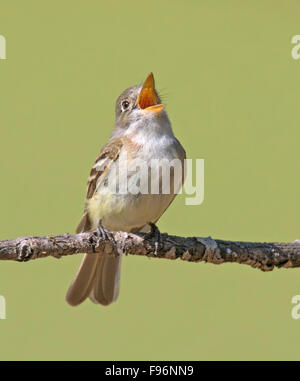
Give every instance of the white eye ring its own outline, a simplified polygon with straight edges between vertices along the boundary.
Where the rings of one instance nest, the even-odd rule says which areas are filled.
[[[127,110],[130,104],[128,100],[123,100],[125,101],[122,101],[121,105],[122,111],[123,111]]]

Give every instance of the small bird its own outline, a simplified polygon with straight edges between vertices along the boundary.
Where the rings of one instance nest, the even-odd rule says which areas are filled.
[[[154,235],[159,242],[160,234],[155,224],[171,203],[178,192],[184,180],[184,171],[185,151],[179,142],[175,137],[166,111],[155,88],[154,75],[150,73],[143,84],[134,86],[127,89],[118,97],[115,108],[116,120],[115,127],[112,134],[107,143],[102,149],[93,166],[88,181],[85,208],[83,217],[77,228],[76,233],[95,231],[102,235],[107,236],[110,231],[143,232]],[[120,276],[122,255],[115,255],[96,253],[94,254],[85,254],[77,273],[67,292],[66,301],[73,306],[79,305],[88,297],[95,303],[108,306],[118,298],[120,287]],[[138,181],[137,172],[128,170],[125,174],[124,164],[128,167],[137,160],[148,165],[153,165],[153,159],[166,160],[170,162],[175,159],[181,162],[183,170],[180,184],[170,187],[170,192],[162,192],[161,188],[164,172],[158,170],[159,192],[131,192]],[[124,172],[128,185],[127,192],[114,192],[109,185],[121,179]],[[146,176],[151,180],[151,176],[154,172],[149,171]],[[170,181],[174,179],[174,172],[170,171]]]

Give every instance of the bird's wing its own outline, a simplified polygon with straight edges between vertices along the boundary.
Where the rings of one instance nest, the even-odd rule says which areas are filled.
[[[93,301],[105,305],[109,304],[116,299],[119,293],[120,283],[120,274],[121,256],[116,257],[110,256],[107,258],[97,253],[93,254],[85,254],[81,264],[74,279],[69,288],[66,297],[67,302],[73,306],[78,305],[90,295]],[[92,168],[88,182],[87,189],[87,201],[92,198],[97,188],[105,176],[112,164],[118,157],[123,144],[121,139],[112,139],[104,146],[97,158]],[[85,206],[85,212],[77,228],[76,232],[78,233],[91,230],[91,223]]]
[[[90,175],[88,180],[87,189],[86,201],[92,198],[97,188],[103,180],[105,176],[109,170],[113,162],[117,160],[123,145],[122,139],[118,138],[111,140],[103,147],[94,164],[91,170]],[[84,214],[76,230],[76,233],[80,233],[91,229],[91,225],[87,211],[85,206]]]

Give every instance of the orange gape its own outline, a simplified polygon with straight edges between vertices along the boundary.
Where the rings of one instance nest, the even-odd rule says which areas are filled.
[[[148,109],[154,111],[161,111],[164,105],[160,104],[158,104],[158,98],[156,94],[155,87],[154,78],[152,73],[150,73],[143,85],[137,100],[137,103],[140,109]]]
[[[149,107],[157,104],[157,98],[155,92],[153,88],[143,88],[141,91],[138,101],[138,104],[141,109],[145,109]]]

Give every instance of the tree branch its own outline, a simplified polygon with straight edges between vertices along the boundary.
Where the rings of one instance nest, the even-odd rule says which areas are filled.
[[[162,241],[156,256],[154,239],[142,233],[135,234],[120,232],[112,232],[113,239],[108,238],[104,239],[98,237],[96,233],[83,233],[75,235],[66,234],[53,236],[33,237],[23,237],[12,240],[0,241],[0,260],[8,260],[25,261],[49,256],[58,257],[80,253],[104,253],[114,255],[130,254],[169,259],[180,259],[191,262],[199,262],[203,261],[215,264],[221,264],[227,262],[234,262],[247,265],[265,271],[270,271],[277,267],[291,268],[300,266],[300,240],[289,243],[272,243],[238,242],[219,240],[214,240],[210,237],[206,238],[191,237],[187,238],[162,234]]]

